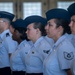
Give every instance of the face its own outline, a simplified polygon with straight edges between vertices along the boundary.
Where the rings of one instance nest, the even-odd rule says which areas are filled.
[[[21,32],[20,34],[18,30],[15,30],[13,34],[13,39],[17,41],[18,40],[22,38],[20,38],[21,34]]]
[[[0,18],[0,33],[1,33],[6,30],[9,29],[9,25],[8,20],[4,18]]]
[[[71,17],[71,21],[69,25],[71,30],[72,34],[75,34],[75,15]]]
[[[26,33],[29,40],[33,41],[35,38],[37,33],[36,32],[37,29],[34,29],[34,23],[32,23],[27,26],[27,30]]]
[[[0,19],[0,34],[2,32],[5,26],[5,23],[3,19]]]
[[[55,19],[51,19],[51,21],[50,19],[45,27],[46,32],[48,37],[53,38],[55,38],[57,36],[58,28],[56,28]]]

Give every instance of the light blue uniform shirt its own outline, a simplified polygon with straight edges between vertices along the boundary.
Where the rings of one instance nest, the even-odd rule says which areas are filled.
[[[75,49],[75,35],[73,34],[69,34],[71,35],[67,35],[67,39],[71,42]],[[73,61],[72,65],[72,69],[73,75],[75,75],[75,61]],[[75,59],[74,58],[74,60],[75,60]]]
[[[69,35],[69,39],[74,47],[75,49],[75,35],[74,34],[70,34],[72,35]],[[72,69],[73,75],[75,75],[75,58],[72,64]]]
[[[68,41],[65,35],[63,35],[63,36],[58,39],[58,40],[54,45],[51,51],[52,51],[49,55],[45,60],[43,64],[44,66],[44,72],[43,70],[44,74],[45,75],[67,75],[66,71],[64,70],[67,69],[71,68],[71,63],[73,62],[75,55],[75,50],[73,46],[69,40]]]
[[[27,55],[25,59],[26,67],[26,72],[29,73],[42,73],[43,71],[43,62],[46,57],[47,57],[49,52],[51,48],[50,44],[43,38],[45,37],[40,37],[33,45],[32,43],[32,48],[31,49]]]
[[[70,37],[71,42],[75,48],[75,35],[71,34]]]
[[[17,46],[17,42],[16,42],[12,39],[12,35],[9,30],[5,30],[1,35],[0,33],[0,68],[7,67],[11,66],[10,65],[9,57],[9,53],[12,53],[16,50]]]
[[[17,49],[12,55],[10,59],[11,69],[13,71],[25,71],[26,70],[25,67],[22,56],[22,50],[26,50],[26,47],[29,47],[29,45],[27,41],[25,40],[22,42],[21,42]],[[25,58],[25,57],[24,56],[24,58]]]
[[[74,61],[72,63],[72,69],[71,67],[73,75],[75,75],[75,58]]]

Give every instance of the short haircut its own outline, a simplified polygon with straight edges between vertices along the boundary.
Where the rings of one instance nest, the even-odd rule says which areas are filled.
[[[34,25],[34,29],[38,29],[37,28],[41,31],[41,35],[44,36],[46,35],[45,27],[46,26],[41,24],[43,23],[37,22],[39,23],[35,22]]]
[[[55,19],[55,22],[57,26],[56,27],[62,26],[64,30],[63,33],[64,35],[66,33],[71,34],[71,31],[69,25],[69,21],[62,19]]]

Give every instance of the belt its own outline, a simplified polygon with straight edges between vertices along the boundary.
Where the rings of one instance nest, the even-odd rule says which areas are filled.
[[[11,75],[11,71],[10,67],[3,67],[5,68],[0,68],[0,75],[6,75],[4,74]]]
[[[26,75],[43,75],[43,73],[26,73]]]
[[[12,75],[25,75],[26,72],[24,71],[12,71]]]

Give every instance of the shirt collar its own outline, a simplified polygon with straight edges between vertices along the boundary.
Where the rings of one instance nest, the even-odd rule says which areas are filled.
[[[59,38],[56,42],[53,47],[55,47],[59,45],[66,37],[65,34]]]
[[[43,36],[39,38],[33,45],[35,47],[40,44],[40,43],[43,38]]]
[[[1,39],[4,39],[6,36],[6,32],[7,34],[8,32],[11,37],[12,35],[9,29],[6,30],[0,34]]]
[[[75,35],[73,34],[71,34],[74,39],[75,37]]]

